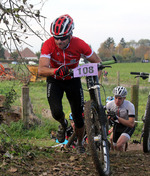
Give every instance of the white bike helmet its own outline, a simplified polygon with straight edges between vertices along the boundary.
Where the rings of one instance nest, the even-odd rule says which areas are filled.
[[[125,87],[121,86],[118,86],[114,88],[113,91],[114,96],[117,96],[126,97],[127,93],[127,91]]]

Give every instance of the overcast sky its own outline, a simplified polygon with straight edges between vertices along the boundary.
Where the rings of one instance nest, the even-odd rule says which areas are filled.
[[[150,39],[150,0],[108,0],[51,0],[47,0],[45,4],[42,9],[41,14],[47,17],[46,24],[46,28],[49,32],[49,28],[52,21],[59,16],[64,14],[68,14],[74,19],[75,27],[74,32],[73,30],[73,35],[78,37],[82,39],[92,46],[92,47],[96,53],[101,44],[109,37],[113,38],[116,44],[118,44],[121,38],[124,38],[126,42],[133,40],[137,41],[141,39]],[[41,44],[39,39],[39,42],[35,39],[32,44],[34,46],[32,50],[36,52],[40,50]]]

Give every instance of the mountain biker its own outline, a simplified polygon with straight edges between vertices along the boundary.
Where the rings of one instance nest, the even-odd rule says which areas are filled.
[[[78,146],[77,148],[79,153],[84,153],[85,150],[82,144],[82,141],[84,133],[84,122],[82,118],[83,106],[84,101],[83,100],[83,92],[81,83],[80,78],[72,78],[71,76],[67,76],[70,68],[76,68],[79,64],[80,58],[84,56],[88,61],[94,63],[98,63],[102,61],[96,54],[89,46],[88,44],[79,38],[72,36],[74,27],[74,23],[72,18],[67,14],[59,17],[54,20],[51,24],[50,31],[53,36],[46,40],[43,45],[41,49],[41,56],[40,56],[38,72],[39,75],[47,77],[47,96],[53,118],[60,123],[57,134],[58,141],[62,143],[65,139],[65,131],[67,127],[68,122],[65,118],[65,115],[63,111],[62,100],[64,92],[66,93],[66,96],[70,104],[72,114],[75,125],[75,130],[78,141]]]
[[[123,148],[128,141],[131,137],[135,129],[135,108],[133,104],[129,101],[125,100],[126,99],[127,91],[125,87],[121,86],[118,86],[113,89],[113,92],[115,99],[107,103],[106,106],[108,118],[114,121],[113,134],[112,138],[113,140],[113,144],[116,150],[121,151],[123,151]]]

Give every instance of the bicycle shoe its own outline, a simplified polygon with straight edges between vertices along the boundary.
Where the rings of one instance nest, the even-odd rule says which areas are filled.
[[[57,137],[58,141],[61,143],[62,143],[66,140],[65,139],[66,134],[65,136],[66,133],[66,129],[68,125],[68,122],[65,118],[66,122],[65,121],[66,125],[65,127],[61,125],[58,126]]]
[[[85,153],[85,147],[82,145],[78,145],[77,148],[77,153],[80,154]]]

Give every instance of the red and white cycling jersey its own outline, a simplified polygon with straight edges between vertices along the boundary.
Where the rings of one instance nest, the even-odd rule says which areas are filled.
[[[79,61],[81,57],[82,56],[88,59],[93,53],[93,51],[89,46],[89,45],[82,40],[76,37],[72,37],[70,41],[70,42],[67,47],[63,50],[57,47],[56,43],[55,45],[54,37],[52,37],[47,40],[47,42],[46,40],[42,47],[41,52],[41,56],[39,57],[45,57],[50,59],[50,67],[53,68],[57,68],[62,65],[66,65],[70,68],[74,68],[78,66],[79,65]]]

